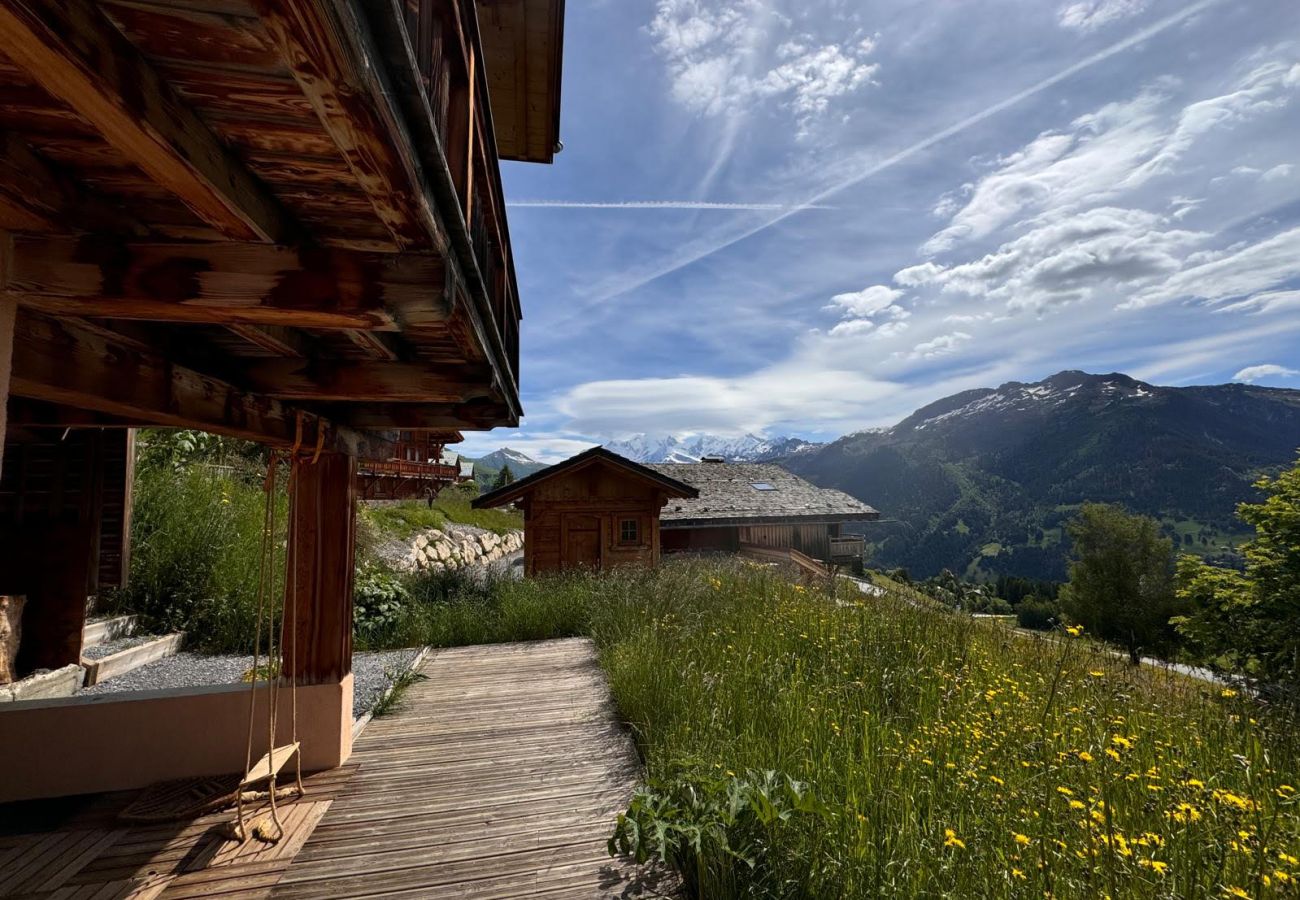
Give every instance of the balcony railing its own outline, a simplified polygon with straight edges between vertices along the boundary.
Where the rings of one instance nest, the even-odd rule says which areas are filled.
[[[498,154],[492,124],[487,83],[473,0],[404,0],[405,27],[437,133],[444,151],[472,252],[511,374],[517,385],[520,310],[501,185]]]

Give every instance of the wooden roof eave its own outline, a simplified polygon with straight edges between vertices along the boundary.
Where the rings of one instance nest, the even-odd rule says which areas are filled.
[[[469,288],[472,298],[472,322],[477,337],[488,347],[499,371],[508,375],[501,379],[503,398],[513,415],[510,425],[516,425],[522,413],[515,372],[511,370],[499,328],[485,327],[494,320],[486,284],[479,269],[442,140],[434,126],[434,117],[421,81],[413,48],[403,22],[400,0],[382,0],[367,6],[370,27],[364,35],[376,39],[386,64],[376,69],[388,101],[398,105],[409,131],[406,136],[421,157],[431,161],[425,171],[432,171],[432,190],[439,216],[455,255],[447,262]],[[500,171],[489,102],[484,105],[489,164]],[[511,247],[507,217],[499,178],[492,181],[505,246]],[[506,264],[514,313],[521,318],[513,253],[507,253]],[[470,16],[473,45],[481,49],[477,32],[477,13]],[[481,68],[476,74],[476,90],[487,96],[486,84]],[[397,90],[385,82],[385,74],[394,80]],[[353,0],[345,0],[345,5],[351,10]]]

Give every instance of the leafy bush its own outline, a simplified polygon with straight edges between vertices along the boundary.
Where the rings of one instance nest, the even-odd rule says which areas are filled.
[[[817,802],[807,785],[770,769],[764,772],[748,771],[739,777],[729,771],[723,778],[686,774],[674,780],[638,787],[626,812],[620,815],[609,843],[609,853],[630,855],[642,865],[653,858],[672,866],[682,877],[692,897],[761,896],[778,891],[784,867],[780,864],[778,835],[796,816],[826,817],[826,810]]]
[[[1030,596],[1020,602],[1014,609],[1019,626],[1028,629],[1047,631],[1057,627],[1060,621],[1060,612],[1056,603],[1046,599]]]
[[[359,567],[355,577],[353,615],[354,637],[358,645],[385,644],[385,638],[395,630],[405,614],[405,609],[410,602],[410,596],[402,582],[389,570],[377,564],[369,563]]]

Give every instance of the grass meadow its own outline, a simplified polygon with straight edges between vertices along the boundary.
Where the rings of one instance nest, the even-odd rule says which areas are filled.
[[[452,594],[423,603],[422,629],[437,644],[590,634],[596,641],[618,706],[633,730],[647,767],[647,782],[617,829],[618,847],[673,863],[695,897],[1300,897],[1300,739],[1291,720],[1231,691],[1151,669],[1132,669],[1081,634],[1039,641],[899,596],[867,599],[845,584],[834,603],[824,592],[792,583],[773,570],[730,560],[667,563],[659,569],[493,584],[464,604]]]

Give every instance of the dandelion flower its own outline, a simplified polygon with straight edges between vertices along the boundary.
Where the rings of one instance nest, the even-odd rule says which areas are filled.
[[[965,843],[957,837],[955,832],[950,828],[944,831],[945,838],[944,843],[944,847],[955,847],[959,849],[966,849]]]
[[[1076,625],[1074,626],[1068,626],[1065,631],[1072,637],[1079,637],[1083,632],[1083,627]]]
[[[1014,833],[1014,839],[1017,844],[1025,847],[1031,843],[1031,839],[1026,835],[1018,833]]]

